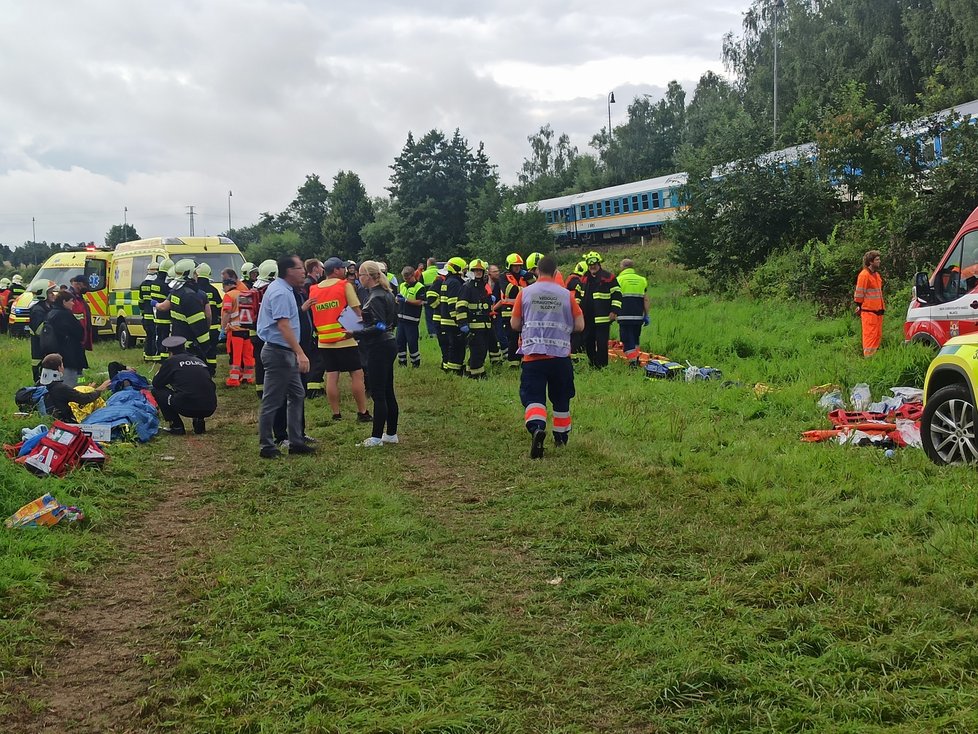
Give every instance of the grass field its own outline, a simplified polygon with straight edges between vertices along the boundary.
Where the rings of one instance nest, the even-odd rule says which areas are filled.
[[[198,500],[201,546],[180,562],[179,611],[158,620],[168,632],[170,650],[142,658],[155,682],[140,695],[136,730],[198,732],[977,731],[978,506],[973,469],[933,467],[919,450],[901,450],[890,460],[874,449],[802,444],[800,431],[827,426],[807,389],[817,384],[869,382],[876,396],[893,385],[921,385],[930,354],[901,346],[898,318],[887,318],[886,346],[871,362],[861,359],[855,320],[818,320],[809,306],[712,298],[704,282],[669,265],[660,247],[637,265],[653,281],[653,324],[643,334],[650,350],[722,369],[729,384],[652,382],[616,363],[603,372],[579,369],[570,448],[531,463],[514,373],[500,371],[486,382],[463,381],[437,372],[434,339],[424,342],[422,369],[397,373],[402,444],[368,451],[355,446],[367,433],[353,421],[331,423],[323,400],[308,405],[308,427],[323,448],[318,456],[258,461],[254,397],[221,389],[221,416],[205,439],[222,459],[209,468]],[[93,520],[84,530],[3,534],[0,562],[1,670],[8,680],[43,674],[49,646],[30,618],[70,588],[64,581],[120,561],[125,529],[167,491],[156,459],[178,441],[166,436],[142,447],[111,446],[112,461],[102,474],[87,471],[47,484],[0,463],[0,510],[7,514],[51,486],[60,499],[81,504]],[[0,391],[12,395],[26,359],[23,345],[5,346],[0,353]],[[119,353],[100,344],[95,358],[102,366]],[[3,418],[6,439],[22,423]],[[758,396],[756,382],[773,390]]]

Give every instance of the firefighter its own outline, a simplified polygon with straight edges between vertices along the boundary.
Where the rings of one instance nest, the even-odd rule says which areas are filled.
[[[426,289],[424,283],[417,280],[415,269],[406,265],[402,270],[402,281],[397,290],[396,300],[399,306],[399,315],[396,333],[397,349],[397,357],[399,364],[407,366],[409,354],[413,368],[421,365],[421,358],[419,345],[420,325],[423,307],[426,301]]]
[[[242,312],[241,299],[244,294],[250,295],[252,291],[243,291],[238,287],[239,282],[233,271],[222,273],[226,276],[222,282],[224,293],[221,309],[220,328],[225,331],[229,358],[229,375],[225,383],[227,387],[238,387],[243,382],[254,382],[254,357],[250,333],[242,323]]]
[[[268,286],[276,276],[278,270],[276,261],[270,259],[262,262],[257,269],[257,277],[250,292],[254,294],[254,324],[257,325],[257,320],[260,309],[261,298]],[[257,334],[256,326],[251,329],[252,337],[253,352],[255,363],[255,382],[256,394],[262,399],[264,379],[264,368],[261,358],[261,353],[264,343]],[[254,268],[251,272],[255,272]]]
[[[532,252],[527,257],[525,261],[525,267],[526,273],[524,277],[526,281],[527,285],[532,284],[537,278],[538,261],[543,257],[543,254],[539,252]]]
[[[591,365],[599,369],[608,365],[608,345],[611,322],[616,320],[621,310],[621,290],[616,277],[602,268],[603,258],[599,253],[593,251],[586,254],[584,258],[589,270],[582,276],[581,293],[581,306],[584,315],[585,325],[583,336],[584,347]]]
[[[878,351],[881,341],[883,316],[885,312],[885,304],[883,298],[883,284],[880,272],[881,262],[880,251],[870,250],[863,255],[863,268],[858,276],[854,296],[857,314],[861,319],[863,356],[870,357]]]
[[[487,279],[487,266],[484,261],[477,259],[471,262],[468,267],[473,277],[464,283],[459,294],[456,308],[458,329],[466,339],[469,355],[466,373],[470,378],[477,379],[486,377],[485,362],[490,349],[491,329],[491,295],[486,291]]]
[[[8,322],[13,303],[11,298],[10,281],[7,277],[0,280],[0,333],[7,333],[8,329]]]
[[[157,276],[155,282],[151,286],[151,293],[152,297],[151,304],[154,308],[154,317],[157,345],[156,350],[157,360],[162,359],[166,349],[162,347],[162,340],[170,335],[171,319],[168,311],[155,308],[168,298],[170,290],[168,279],[170,270],[175,266],[172,260],[167,258],[159,262]]]
[[[205,360],[210,340],[209,328],[211,317],[209,304],[196,289],[191,281],[196,266],[192,259],[182,259],[174,265],[172,270],[174,277],[168,298],[157,305],[157,311],[168,312],[172,322],[171,329],[172,335],[182,337],[188,342],[190,350]]]
[[[517,253],[512,253],[506,257],[507,270],[501,285],[502,297],[494,306],[501,316],[506,334],[507,348],[506,359],[509,366],[515,368],[520,366],[520,359],[517,353],[519,334],[512,329],[510,322],[513,305],[520,291],[527,286],[526,275],[523,258]]]
[[[586,262],[582,260],[576,264],[571,274],[567,279],[564,286],[573,294],[576,302],[580,305],[581,295],[581,285],[583,276],[587,273],[588,269]],[[583,340],[581,332],[573,332],[571,335],[571,354],[573,358],[583,352]]]
[[[435,278],[432,282],[430,286],[426,284],[426,306],[431,308],[433,314],[432,318],[436,329],[435,334],[437,338],[441,357],[442,368],[444,369],[444,364],[447,358],[447,352],[441,328],[440,301],[441,288],[448,273],[446,269],[443,268],[438,270]]]
[[[223,293],[209,280],[212,273],[211,265],[202,262],[195,270],[196,286],[201,298],[205,300],[210,309],[210,315],[209,338],[204,357],[212,377],[216,375],[218,342],[220,338],[221,326],[221,320],[218,316],[221,312],[223,301]]]
[[[142,324],[145,332],[143,361],[158,361],[159,357],[153,303],[153,286],[157,279],[159,269],[159,265],[155,260],[148,263],[146,276],[139,286],[139,302]]]
[[[429,338],[438,336],[439,332],[436,317],[437,309],[431,305],[430,298],[435,280],[439,277],[439,272],[436,259],[432,257],[427,259],[427,266],[423,271],[419,277],[426,290],[426,294],[428,299],[425,304],[425,313],[427,332]],[[437,289],[434,294],[437,296]]]
[[[634,270],[634,261],[626,258],[621,261],[617,278],[621,291],[621,311],[617,320],[625,357],[634,368],[639,366],[640,343],[642,327],[649,325],[649,299],[647,293],[648,283],[646,278],[637,274]]]
[[[502,353],[506,351],[508,344],[503,322],[499,312],[494,306],[502,299],[502,287],[504,280],[501,276],[499,266],[495,264],[490,264],[488,272],[489,281],[487,287],[490,293],[493,306],[492,312],[493,334],[495,343],[500,353],[497,361],[502,361]]]
[[[462,375],[465,355],[465,338],[457,324],[457,311],[458,299],[463,286],[462,273],[467,267],[466,261],[459,257],[453,257],[446,264],[447,274],[441,288],[439,299],[442,337],[444,341],[443,348],[445,359],[442,366],[443,370]]]
[[[58,291],[58,284],[48,280],[42,280],[32,283],[32,290],[37,299],[30,308],[28,329],[30,334],[30,345],[33,377],[36,384],[39,379],[41,371],[41,363],[46,355],[41,348],[41,330],[44,326],[47,315],[51,308],[54,298]]]
[[[243,283],[247,290],[253,290],[255,282],[259,276],[258,267],[250,261],[243,264],[241,270],[241,282]]]
[[[511,320],[513,328],[523,331],[519,352],[524,356],[520,382],[520,398],[523,405],[525,426],[531,435],[530,459],[543,458],[547,424],[547,411],[546,402],[549,395],[553,410],[553,435],[556,446],[566,446],[571,428],[570,401],[575,396],[573,363],[570,357],[570,334],[584,329],[584,320],[581,308],[568,290],[553,280],[557,263],[551,255],[539,260],[539,280],[519,293],[514,304]]]
[[[162,363],[158,372],[152,379],[152,393],[164,418],[169,422],[168,432],[174,435],[184,435],[186,431],[181,416],[191,417],[194,434],[203,434],[206,430],[205,419],[213,414],[217,408],[216,388],[205,361],[197,355],[186,352],[186,339],[178,335],[170,335],[163,344],[169,355]],[[178,291],[193,291],[183,280]],[[179,329],[180,320],[174,318],[174,326]]]
[[[24,293],[26,289],[23,283],[23,277],[19,274],[15,274],[11,279],[10,290],[11,294],[10,299],[11,304]]]

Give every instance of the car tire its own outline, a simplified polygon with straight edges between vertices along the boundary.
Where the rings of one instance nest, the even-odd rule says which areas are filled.
[[[127,350],[133,346],[134,341],[129,331],[128,326],[125,320],[120,320],[117,325],[117,329],[116,331],[118,344],[121,350]]]
[[[921,440],[926,454],[935,463],[939,465],[972,464],[978,462],[978,411],[966,386],[961,384],[953,384],[936,391],[927,401],[921,420]]]
[[[931,348],[936,352],[940,349],[940,345],[934,337],[924,334],[918,334],[911,339],[911,343],[918,344]]]

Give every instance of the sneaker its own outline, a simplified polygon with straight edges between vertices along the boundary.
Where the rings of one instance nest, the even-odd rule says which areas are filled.
[[[382,438],[370,437],[358,444],[358,446],[365,447],[377,447],[382,446],[384,442]]]
[[[284,439],[284,440],[277,442],[278,448],[282,451],[287,451],[289,447],[290,443],[288,439]]]
[[[545,430],[540,429],[533,432],[530,455],[530,459],[538,459],[543,457],[544,453],[544,442],[547,434]]]
[[[394,444],[400,443],[397,434],[391,434],[383,433],[381,440],[383,443]]]
[[[365,411],[365,412],[357,414],[357,422],[365,423],[372,422],[373,418],[369,411]]]
[[[316,448],[306,444],[289,445],[289,455],[304,455],[316,453]]]
[[[259,456],[264,459],[274,459],[281,458],[283,454],[278,448],[262,448],[259,453]]]
[[[304,435],[303,440],[306,444],[310,445],[314,445],[318,444],[318,440],[313,437],[308,435]]]
[[[194,418],[192,421],[193,430],[195,434],[204,434],[206,431],[205,419],[201,418]]]

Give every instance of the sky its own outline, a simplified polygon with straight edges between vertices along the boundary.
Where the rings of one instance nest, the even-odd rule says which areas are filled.
[[[261,212],[285,209],[308,174],[317,174],[328,187],[338,170],[356,171],[371,196],[385,196],[392,164],[411,130],[418,136],[435,127],[450,134],[457,127],[473,148],[482,141],[503,182],[512,184],[529,149],[527,138],[547,122],[585,152],[592,135],[608,124],[608,93],[613,91],[612,124],[623,123],[630,100],[643,93],[659,99],[670,80],[680,81],[690,100],[698,78],[709,69],[722,75],[721,48],[724,34],[738,31],[750,0],[650,0],[609,4],[571,0],[483,0],[479,4],[437,0],[394,1],[170,0],[161,4],[136,0],[0,0],[0,243],[16,246],[29,241],[102,243],[110,226],[128,221],[142,237],[190,235],[189,206],[194,206],[194,234],[217,234],[233,228],[254,223]]]

